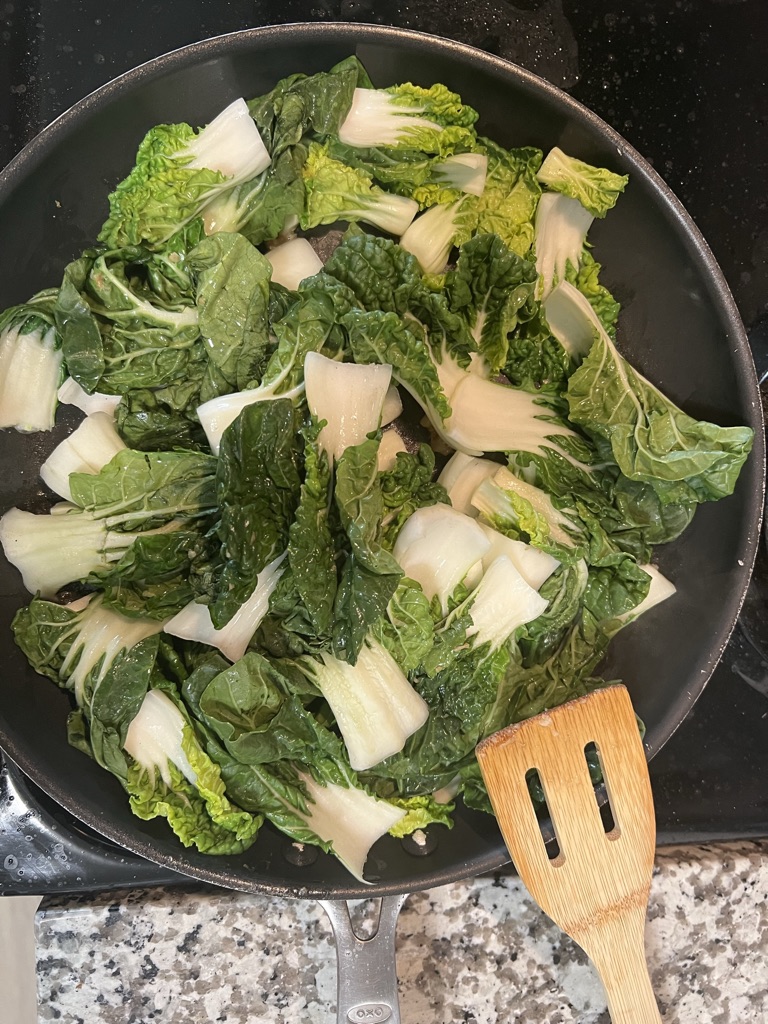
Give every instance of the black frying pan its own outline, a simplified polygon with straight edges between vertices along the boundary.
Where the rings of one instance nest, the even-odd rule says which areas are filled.
[[[398,29],[359,25],[301,24],[250,30],[197,43],[147,63],[91,94],[55,121],[10,164],[0,179],[0,235],[4,265],[0,274],[0,308],[22,301],[39,288],[59,284],[63,266],[93,240],[106,214],[106,193],[131,167],[138,142],[150,126],[167,120],[203,124],[235,97],[262,94],[286,73],[321,71],[353,51],[361,58],[376,84],[445,82],[481,113],[481,131],[505,145],[561,146],[566,152],[630,175],[629,188],[607,220],[596,222],[590,234],[608,286],[622,303],[618,342],[634,364],[692,415],[725,424],[749,423],[756,431],[755,449],[731,498],[701,507],[685,536],[657,554],[660,567],[677,585],[679,594],[618,636],[602,674],[625,679],[646,729],[647,756],[657,752],[684,718],[715,667],[736,620],[749,579],[759,535],[764,465],[763,429],[754,367],[741,322],[720,270],[690,218],[651,167],[607,125],[556,88],[517,67],[458,43]],[[309,864],[293,864],[290,842],[267,826],[254,846],[243,855],[214,858],[183,849],[162,821],[144,822],[131,815],[124,792],[114,778],[66,744],[67,696],[31,670],[10,637],[9,620],[27,598],[15,569],[0,565],[0,653],[4,666],[0,705],[0,744],[42,789],[85,823],[139,855],[205,881],[246,891],[333,899],[399,893],[435,886],[496,868],[509,859],[492,818],[460,809],[453,832],[441,830],[434,851],[418,858],[398,841],[387,837],[372,850],[366,871],[373,885],[363,888],[331,857],[321,854]],[[0,435],[0,505],[43,510],[35,469],[68,428],[65,418],[53,435]]]

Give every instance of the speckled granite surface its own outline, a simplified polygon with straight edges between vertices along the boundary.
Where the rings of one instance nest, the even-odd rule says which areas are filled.
[[[228,893],[161,890],[66,901],[48,899],[37,915],[39,1019],[67,1024],[202,1024],[207,1021],[234,1024],[324,1024],[335,1020],[335,953],[324,913],[317,905]],[[538,910],[516,878],[478,879],[412,895],[402,912],[397,932],[402,1024],[494,1024],[499,1022],[608,1024],[602,989],[584,955]],[[646,944],[654,985],[665,1024],[758,1024],[768,1020],[768,842],[669,849],[659,853],[652,889]]]

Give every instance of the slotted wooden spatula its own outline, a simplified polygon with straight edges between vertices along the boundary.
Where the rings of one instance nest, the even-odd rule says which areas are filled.
[[[491,735],[477,746],[477,757],[502,834],[519,875],[540,907],[584,949],[601,975],[613,1024],[658,1024],[661,1020],[649,978],[644,949],[644,927],[655,849],[655,819],[646,759],[627,688],[616,684]],[[525,778],[531,768],[538,771],[560,852],[550,860]],[[609,798],[614,827],[605,831],[584,751],[591,742],[596,745]]]

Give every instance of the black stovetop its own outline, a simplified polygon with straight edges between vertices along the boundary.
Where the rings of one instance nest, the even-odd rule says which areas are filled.
[[[262,24],[307,20],[336,20],[391,24],[455,38],[504,57],[554,82],[604,118],[653,163],[694,217],[724,271],[750,336],[760,375],[768,374],[768,36],[768,4],[763,0],[525,0],[357,0],[165,0],[161,3],[106,4],[101,0],[0,3],[0,167],[43,126],[85,94],[124,71],[163,52],[206,37]],[[768,836],[768,554],[763,544],[743,615],[718,669],[685,723],[651,764],[660,843]],[[164,884],[185,879],[124,852],[85,829],[31,785],[12,764],[0,773],[0,892],[56,892]],[[0,274],[13,258],[0,244]]]

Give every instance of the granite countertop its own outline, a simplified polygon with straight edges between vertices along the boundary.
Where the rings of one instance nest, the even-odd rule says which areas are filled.
[[[108,894],[75,900],[46,899],[37,916],[39,1020],[78,1024],[202,1024],[207,1021],[234,1024],[324,1024],[335,1020],[335,954],[328,922],[318,904],[228,892],[169,889]],[[498,1021],[558,1024],[609,1024],[602,988],[584,954],[533,903],[518,878],[480,878],[412,895],[399,919],[397,952],[402,1024],[494,1024]],[[757,1024],[768,1019],[768,845],[767,841],[664,849],[657,854],[645,943],[654,987],[665,1024]]]

